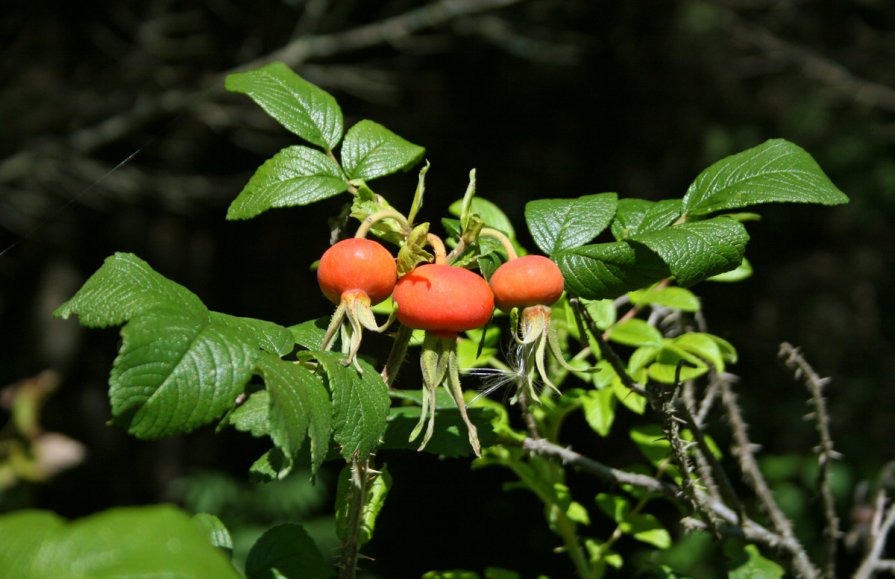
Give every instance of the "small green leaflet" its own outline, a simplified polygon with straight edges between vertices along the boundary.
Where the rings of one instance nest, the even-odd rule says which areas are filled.
[[[848,198],[829,179],[811,156],[796,144],[780,139],[771,139],[762,144],[718,161],[703,171],[689,188],[684,198],[683,213],[689,216],[700,216],[723,210],[738,209],[764,203],[779,202],[812,203],[827,205],[847,204]]]
[[[728,559],[728,578],[733,579],[777,579],[786,576],[785,569],[778,564],[764,557],[755,545],[748,544],[743,547],[739,541],[730,540],[725,544],[724,551]]]
[[[343,128],[343,119],[341,110],[335,99],[328,93],[305,80],[295,73],[286,65],[280,62],[274,62],[260,68],[244,72],[228,75],[225,81],[225,87],[228,91],[246,94],[271,116],[287,129],[307,141],[328,151],[333,150],[341,140]]]
[[[283,149],[257,169],[247,184],[228,208],[227,220],[249,219],[271,208],[302,206],[326,199],[347,191],[348,186],[336,161],[317,150],[295,145]]]
[[[296,363],[285,361],[266,353],[258,359],[258,369],[264,380],[269,395],[268,418],[271,438],[276,446],[281,449],[287,460],[292,460],[301,448],[306,437],[310,437],[311,471],[313,476],[326,457],[332,426],[332,408],[328,394],[321,378],[310,370]]]
[[[526,222],[536,244],[546,254],[552,256],[558,252],[582,246],[592,240],[608,226],[616,212],[617,200],[617,193],[602,193],[584,196],[574,199],[544,199],[532,201],[526,204],[525,211]]]
[[[42,579],[48,577],[177,577],[185,579],[204,579],[210,577],[227,579],[240,577],[224,553],[210,542],[208,532],[203,530],[186,514],[173,507],[165,505],[111,509],[70,523],[45,511],[23,511],[0,518],[0,567],[6,576],[21,579]]]
[[[278,356],[282,356],[291,352],[295,344],[288,329],[272,322],[251,318],[234,316],[218,312],[210,312],[210,317],[212,322],[231,327],[238,332],[249,337],[260,349]]]
[[[265,532],[252,547],[246,559],[245,570],[248,579],[298,579],[303,578],[324,579],[336,576],[335,571],[326,561],[316,544],[300,524],[283,524],[272,528]]]
[[[486,226],[496,229],[504,233],[511,239],[515,239],[515,231],[511,221],[499,206],[485,198],[479,197],[474,197],[470,200],[469,213],[480,215],[479,216]],[[457,217],[461,217],[462,208],[464,200],[460,199],[451,204],[449,208],[449,212]]]
[[[363,360],[357,360],[364,372],[361,376],[352,366],[343,366],[341,353],[315,351],[311,353],[324,368],[332,395],[333,415],[333,437],[340,446],[342,456],[347,460],[351,460],[355,453],[362,459],[378,447],[386,429],[390,401],[387,387],[376,369]]]
[[[410,168],[422,158],[425,149],[403,139],[381,125],[369,120],[362,120],[352,127],[346,135],[341,150],[341,159],[345,173],[352,179],[369,180]]]

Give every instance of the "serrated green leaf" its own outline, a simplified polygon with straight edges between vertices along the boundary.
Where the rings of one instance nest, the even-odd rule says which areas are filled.
[[[377,370],[364,360],[358,360],[364,374],[360,374],[352,367],[347,367],[342,364],[342,355],[331,352],[314,351],[313,355],[324,368],[332,395],[333,413],[333,438],[340,445],[342,456],[348,461],[356,454],[361,460],[378,447],[385,431],[390,403],[387,387]]]
[[[316,544],[301,525],[289,523],[276,526],[265,532],[252,547],[246,559],[246,575],[248,579],[323,579],[336,576],[334,569],[327,563]]]
[[[668,287],[655,287],[643,290],[633,291],[628,294],[632,304],[637,305],[657,305],[682,311],[691,312],[699,311],[701,305],[698,297],[689,290],[681,287],[670,286]]]
[[[602,193],[571,199],[542,199],[528,202],[525,207],[525,217],[527,225],[537,246],[546,254],[552,256],[561,251],[580,247],[593,239],[607,227],[615,214],[617,202],[617,193]]]
[[[368,484],[362,512],[360,516],[359,530],[357,540],[359,545],[366,544],[373,537],[377,518],[384,504],[392,484],[392,477],[385,466]],[[350,502],[347,497],[352,480],[351,465],[347,465],[341,470],[338,480],[336,494],[336,510],[335,515],[337,536],[343,540],[347,537]]]
[[[260,390],[253,393],[240,405],[227,414],[220,426],[233,426],[236,430],[248,433],[255,437],[262,437],[270,434],[270,426],[268,418],[270,401],[268,390]]]
[[[663,342],[663,338],[658,329],[639,318],[632,318],[618,323],[609,328],[608,333],[608,338],[610,341],[629,346],[661,346]]]
[[[425,149],[400,137],[381,125],[369,120],[362,120],[352,127],[347,133],[341,149],[341,158],[344,171],[352,179],[369,180],[410,168],[420,160],[425,153]]]
[[[690,285],[714,275],[736,268],[742,261],[749,236],[744,227],[737,221],[724,217],[686,223],[652,232],[635,235],[632,239],[644,244],[661,257],[677,280],[682,285]]]
[[[592,390],[588,391],[580,398],[586,421],[593,430],[601,436],[604,437],[608,435],[615,417],[615,409],[616,399],[611,389],[607,388],[600,390]]]
[[[672,199],[656,202],[633,198],[619,200],[616,214],[611,224],[611,231],[616,240],[621,241],[628,239],[640,233],[646,233],[662,229],[670,225],[680,217],[682,201],[678,199]]]
[[[343,120],[341,109],[336,101],[330,94],[302,78],[281,62],[274,62],[257,69],[228,75],[225,81],[225,87],[228,91],[246,94],[271,116],[288,130],[309,142],[327,150],[333,150],[342,138]]]
[[[316,350],[320,349],[327,328],[330,320],[329,317],[320,317],[291,326],[287,328],[291,335],[294,342],[295,343],[309,350]]]
[[[762,144],[718,161],[703,171],[689,188],[684,198],[684,215],[700,216],[719,211],[743,208],[763,203],[778,202],[813,203],[827,205],[847,203],[848,199],[829,179],[809,154],[793,143],[780,139],[772,139]]]
[[[234,316],[217,312],[210,312],[211,322],[231,327],[253,342],[257,348],[278,356],[282,356],[292,351],[294,344],[291,333],[287,328],[268,321],[251,318]]]
[[[52,315],[65,319],[74,314],[78,315],[81,324],[88,327],[106,327],[121,324],[147,310],[162,307],[174,308],[197,315],[204,315],[208,310],[197,296],[184,287],[166,278],[151,268],[145,261],[130,253],[116,253],[104,261],[103,265],[91,276],[72,298],[58,308]]]
[[[191,518],[193,523],[207,538],[210,544],[215,547],[222,550],[228,557],[232,557],[233,545],[232,538],[228,530],[221,520],[217,516],[207,513],[198,513]]]
[[[52,515],[37,510],[0,517],[0,568],[6,576],[18,579],[42,579],[50,577],[84,577],[99,578],[146,577],[175,577],[187,579],[204,579],[210,577],[225,579],[240,577],[225,555],[209,542],[207,534],[202,532],[186,514],[168,505],[113,509],[68,523]]]
[[[479,197],[473,197],[470,202],[470,212],[478,215],[486,226],[500,231],[504,233],[511,239],[515,239],[515,231],[511,221],[499,206],[485,198]],[[463,199],[456,201],[450,205],[449,212],[455,216],[460,217],[462,208]]]
[[[616,242],[583,246],[559,252],[553,257],[563,274],[565,281],[565,289],[570,295],[590,299],[614,298],[629,291],[651,285],[670,275],[668,267],[659,257],[645,246],[623,242]]]
[[[756,546],[751,544],[742,546],[734,542],[728,542],[724,550],[728,559],[728,578],[733,579],[770,579],[781,578],[785,576],[785,569],[773,561],[764,557]]]
[[[231,406],[250,378],[256,357],[260,354],[252,341],[225,323],[213,320],[207,315],[192,315],[181,310],[160,308],[146,312],[130,321],[122,330],[123,343],[111,371],[109,396],[115,421],[139,438],[155,438],[188,432],[219,417]]]
[[[269,209],[308,205],[334,196],[347,191],[348,186],[337,163],[331,158],[318,150],[296,145],[284,148],[258,168],[240,193],[229,206],[226,218],[230,220],[239,220],[252,218]]]
[[[269,395],[268,419],[270,427],[270,435],[276,446],[282,450],[286,458],[292,460],[300,449],[306,436],[311,438],[311,474],[315,474],[326,456],[332,427],[332,407],[329,396],[319,376],[298,364],[282,360],[271,355],[262,355],[258,362],[258,369],[264,379]]]

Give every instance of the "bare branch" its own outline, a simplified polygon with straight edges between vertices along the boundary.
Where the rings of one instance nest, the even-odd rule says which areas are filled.
[[[775,529],[790,545],[798,547],[790,551],[793,558],[793,566],[800,577],[817,577],[817,572],[804,549],[795,537],[789,520],[779,507],[758,465],[752,450],[753,446],[747,434],[748,426],[742,416],[735,394],[732,389],[730,376],[723,374],[713,374],[721,391],[721,400],[729,421],[734,439],[732,449],[739,462],[742,471],[747,481],[753,489],[764,511],[768,514]]]
[[[889,506],[878,529],[874,529],[874,533],[873,542],[867,555],[858,569],[854,574],[853,579],[868,579],[874,575],[876,571],[885,569],[891,571],[893,562],[894,561],[881,559],[887,540],[889,534],[895,524],[895,503]]]
[[[780,347],[779,354],[788,368],[792,370],[796,379],[803,379],[809,391],[814,409],[814,421],[820,441],[818,452],[818,491],[822,499],[825,522],[824,534],[826,539],[825,570],[826,577],[835,577],[835,567],[837,544],[840,534],[839,520],[836,513],[834,500],[830,487],[830,463],[841,456],[834,450],[830,429],[830,421],[823,392],[823,388],[827,380],[819,377],[804,358],[799,350],[785,341]]]

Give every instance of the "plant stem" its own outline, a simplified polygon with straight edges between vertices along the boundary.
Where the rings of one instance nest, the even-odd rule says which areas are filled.
[[[348,490],[346,494],[346,501],[348,505],[348,515],[346,523],[346,532],[342,542],[342,552],[339,566],[340,570],[339,579],[354,579],[356,575],[359,550],[359,536],[367,494],[369,458],[361,460],[353,458],[351,464],[351,475]]]
[[[505,234],[498,230],[486,227],[479,232],[479,236],[491,237],[499,241],[507,255],[508,261],[515,259],[518,257],[517,253],[510,239]]]
[[[840,455],[834,450],[830,429],[830,422],[823,393],[823,388],[827,380],[819,377],[797,349],[785,341],[780,347],[779,355],[783,358],[787,367],[793,371],[796,378],[803,378],[810,393],[815,410],[814,420],[820,443],[818,450],[818,459],[819,469],[817,487],[822,499],[825,522],[824,534],[826,541],[826,549],[824,571],[827,578],[835,578],[835,564],[839,534],[839,522],[830,485],[830,464]]]
[[[394,338],[390,352],[385,365],[381,373],[381,377],[386,384],[390,389],[395,380],[406,355],[413,330],[402,324],[400,324]]]

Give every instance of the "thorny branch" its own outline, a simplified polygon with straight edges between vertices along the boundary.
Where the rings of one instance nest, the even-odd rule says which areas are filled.
[[[821,444],[817,447],[819,468],[817,485],[823,504],[825,523],[824,533],[826,541],[825,566],[826,577],[835,577],[835,567],[837,544],[840,534],[839,523],[830,486],[830,466],[833,461],[841,456],[833,449],[833,442],[830,433],[830,421],[823,392],[823,388],[829,380],[818,376],[802,355],[800,351],[789,343],[781,343],[779,354],[789,369],[793,371],[795,378],[804,380],[809,391],[814,409],[813,418]]]
[[[870,579],[878,570],[892,570],[895,566],[895,561],[882,559],[882,555],[887,542],[888,536],[895,524],[895,504],[891,504],[886,511],[883,519],[874,521],[874,525],[871,531],[872,544],[867,555],[854,575],[852,579]],[[885,495],[881,493],[882,504],[885,502]]]

